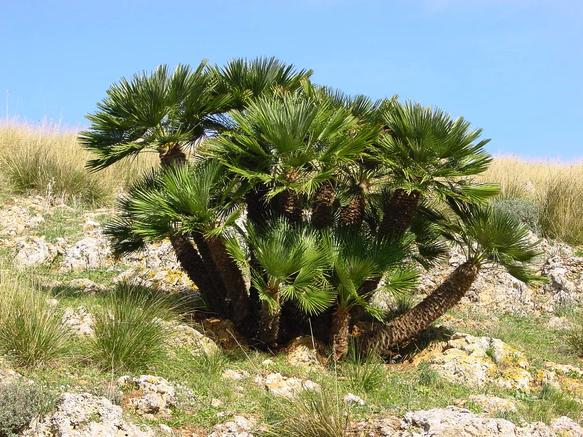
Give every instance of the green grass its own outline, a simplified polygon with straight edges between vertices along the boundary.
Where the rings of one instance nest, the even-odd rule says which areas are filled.
[[[0,293],[0,349],[5,353],[11,355],[18,364],[31,367],[52,361],[68,353],[71,346],[69,334],[61,324],[61,310],[48,304],[49,294],[39,289],[33,284],[21,277],[4,273],[1,278]]]
[[[95,335],[90,344],[90,355],[93,360],[105,369],[115,372],[131,371],[136,372],[147,370],[164,359],[166,355],[165,344],[169,337],[168,331],[160,326],[160,320],[171,320],[177,318],[176,303],[170,297],[159,292],[142,287],[122,283],[106,298],[103,306],[96,309],[94,330]]]

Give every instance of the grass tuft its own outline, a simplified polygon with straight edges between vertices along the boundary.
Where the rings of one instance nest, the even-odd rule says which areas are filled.
[[[336,394],[324,389],[318,392],[311,390],[306,390],[294,398],[280,401],[279,405],[282,421],[274,425],[269,435],[280,437],[342,437],[346,435],[349,422],[348,408],[342,400]]]
[[[93,360],[102,367],[113,372],[124,371],[139,372],[147,369],[164,359],[166,355],[166,348],[165,343],[170,335],[167,329],[162,326],[160,322],[177,318],[177,302],[169,296],[147,288],[120,282],[116,288],[105,300],[104,305],[95,312],[95,318],[94,337],[90,344],[90,355]]]
[[[6,353],[11,355],[19,365],[30,367],[49,362],[66,354],[70,350],[69,333],[62,325],[60,311],[49,303],[50,295],[40,290],[28,281],[14,274],[3,271],[0,275],[0,348]]]

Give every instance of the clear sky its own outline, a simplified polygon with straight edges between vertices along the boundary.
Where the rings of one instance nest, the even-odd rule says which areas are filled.
[[[398,94],[402,100],[409,99],[466,117],[476,127],[484,128],[484,137],[492,138],[488,151],[529,157],[570,160],[583,158],[583,1],[575,0],[165,0],[0,0],[0,116],[36,122],[45,118],[73,127],[88,125],[83,115],[94,111],[109,85],[120,78],[165,63],[174,66],[179,63],[197,65],[203,59],[219,64],[236,57],[275,56],[298,67],[314,69],[314,82],[337,87],[350,94],[362,93],[377,98]]]

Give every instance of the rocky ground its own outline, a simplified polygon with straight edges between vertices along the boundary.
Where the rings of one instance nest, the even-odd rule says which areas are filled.
[[[562,416],[553,417],[545,423],[538,421],[528,423],[519,417],[520,407],[549,393],[564,393],[579,409],[583,404],[583,369],[575,356],[561,361],[561,351],[557,352],[555,361],[537,355],[535,351],[513,347],[495,336],[505,320],[533,320],[551,336],[571,327],[573,321],[564,315],[564,309],[580,306],[583,296],[583,260],[574,249],[562,244],[541,240],[538,245],[543,253],[535,267],[550,278],[549,284],[532,288],[524,285],[497,268],[486,268],[459,307],[441,320],[442,328],[448,332],[447,336],[404,362],[384,365],[388,372],[412,367],[453,387],[464,387],[465,393],[477,392],[451,401],[451,405],[409,412],[406,406],[376,406],[365,414],[354,414],[358,419],[347,421],[346,434],[352,436],[469,436],[583,436],[583,430],[573,418]],[[50,288],[65,287],[82,293],[99,294],[119,281],[134,281],[171,292],[196,293],[195,287],[180,270],[169,243],[153,245],[141,253],[122,260],[115,260],[101,229],[111,210],[75,211],[65,205],[53,205],[41,197],[20,199],[5,203],[0,212],[0,251],[13,261],[13,266],[28,275],[34,275]],[[109,384],[111,396],[100,396],[81,390],[63,391],[53,412],[34,421],[23,436],[143,436],[168,435],[227,437],[261,436],[274,429],[272,424],[261,423],[255,411],[238,411],[219,398],[206,399],[210,423],[190,426],[173,421],[189,393],[177,383],[155,375],[124,375]],[[321,373],[343,378],[331,372],[321,349],[308,338],[299,338],[282,353],[288,366],[283,368],[281,362],[265,356],[246,369],[227,362],[220,373],[220,383],[241,398],[260,391],[269,399],[293,399],[306,392],[319,393],[323,390],[315,375]],[[173,333],[172,343],[181,345],[195,357],[208,356],[223,348],[242,347],[228,321],[208,320],[203,334],[192,326],[177,323],[167,326]],[[61,322],[79,336],[93,336],[93,317],[90,307],[80,304],[64,308]],[[419,299],[464,260],[453,248],[448,261],[426,275],[414,299]],[[335,392],[347,411],[365,411],[369,403],[364,393]],[[34,385],[34,374],[23,376],[0,357],[0,385],[17,380]],[[412,386],[412,397],[432,395]],[[391,299],[379,298],[378,305],[392,306]],[[437,385],[424,385],[419,385],[433,391]],[[294,376],[289,369],[300,369]]]

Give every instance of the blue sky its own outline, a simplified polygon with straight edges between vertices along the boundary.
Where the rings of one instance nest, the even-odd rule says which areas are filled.
[[[376,98],[398,94],[402,100],[409,99],[439,107],[455,116],[461,115],[484,130],[484,137],[493,138],[488,148],[491,153],[515,154],[522,157],[573,160],[583,160],[583,142],[580,131],[583,126],[583,3],[579,0],[279,0],[168,0],[164,1],[144,0],[0,0],[0,117],[14,117],[34,123],[46,118],[70,127],[87,126],[84,115],[95,110],[110,83],[163,63],[173,66],[179,63],[197,65],[202,59],[221,64],[234,57],[275,56],[298,67],[314,69],[314,82],[337,87],[348,93],[361,93]]]

